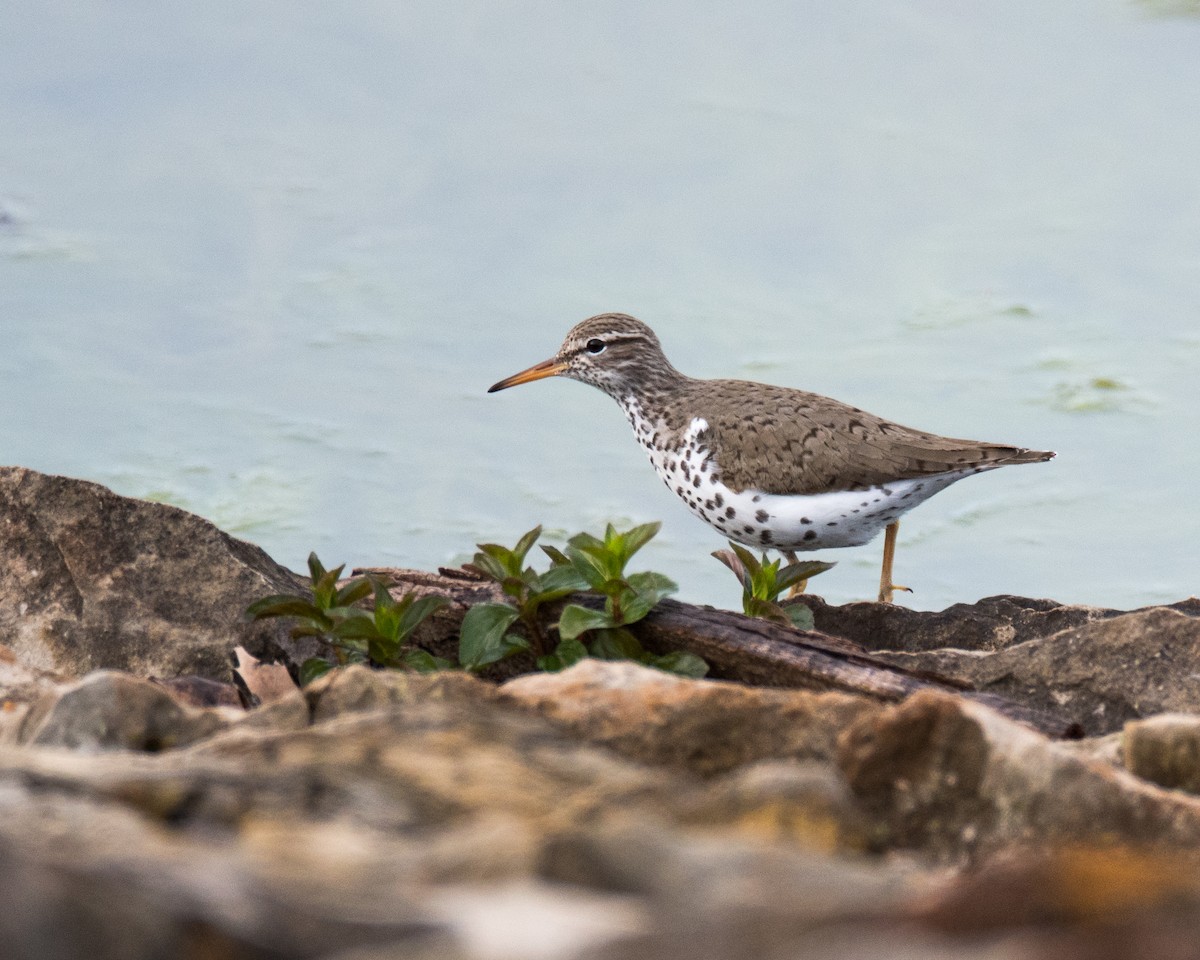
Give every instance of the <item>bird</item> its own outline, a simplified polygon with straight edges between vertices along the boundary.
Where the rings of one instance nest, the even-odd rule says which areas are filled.
[[[696,379],[679,372],[667,359],[657,335],[644,322],[624,313],[603,313],[576,324],[552,357],[493,384],[489,394],[548,377],[565,377],[598,387],[618,402],[661,480],[701,519],[726,538],[749,547],[778,551],[795,563],[796,553],[863,545],[885,532],[878,601],[892,604],[896,590],[910,590],[893,583],[894,554],[900,516],[964,477],[1005,466],[1048,461],[1055,452],[941,436],[901,425],[832,398],[793,388],[735,379]]]

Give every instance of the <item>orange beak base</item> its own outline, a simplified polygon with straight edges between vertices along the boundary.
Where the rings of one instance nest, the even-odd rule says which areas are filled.
[[[551,359],[537,364],[527,369],[498,382],[489,388],[487,392],[491,393],[522,384],[558,375],[568,368],[566,363]]]

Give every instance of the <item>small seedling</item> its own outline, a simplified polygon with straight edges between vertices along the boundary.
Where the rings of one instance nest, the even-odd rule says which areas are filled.
[[[639,525],[621,534],[609,523],[602,540],[584,532],[570,539],[565,552],[544,548],[558,570],[574,570],[592,592],[605,596],[604,609],[598,610],[572,603],[564,607],[557,628],[561,642],[553,653],[540,659],[539,666],[544,669],[560,669],[581,658],[584,652],[601,659],[629,659],[682,675],[699,677],[707,673],[707,664],[694,654],[678,651],[659,656],[645,651],[637,639],[626,627],[641,620],[664,598],[678,589],[676,584],[662,574],[651,572],[625,574],[625,567],[632,556],[658,532],[660,523]]]
[[[538,620],[539,609],[545,603],[561,599],[571,593],[587,589],[587,583],[570,566],[555,566],[541,575],[525,565],[525,558],[541,534],[542,528],[538,526],[524,534],[513,549],[494,544],[478,544],[479,551],[465,568],[499,584],[511,601],[503,603],[480,603],[468,610],[461,627],[459,655],[460,665],[474,671],[524,651],[531,651],[540,658],[547,655],[549,644]],[[518,622],[524,627],[525,635],[511,631]]]
[[[399,601],[394,600],[382,582],[370,576],[352,579],[339,588],[338,583],[345,564],[326,571],[314,551],[308,559],[311,582],[311,597],[284,594],[266,597],[250,605],[246,612],[254,619],[291,616],[300,622],[290,631],[293,638],[314,637],[331,647],[338,664],[365,663],[376,667],[405,668],[426,672],[453,666],[450,662],[407,644],[419,623],[448,602],[444,597],[406,595]],[[301,684],[305,685],[334,666],[322,658],[309,658],[300,667]],[[374,591],[375,608],[370,612],[359,606]]]
[[[714,551],[712,555],[730,569],[739,579],[743,588],[743,609],[747,615],[807,630],[814,629],[813,613],[806,605],[798,603],[785,606],[778,603],[779,594],[791,587],[832,568],[836,564],[819,561],[803,561],[783,566],[780,558],[768,562],[766,553],[759,561],[748,549],[729,541],[730,550]]]

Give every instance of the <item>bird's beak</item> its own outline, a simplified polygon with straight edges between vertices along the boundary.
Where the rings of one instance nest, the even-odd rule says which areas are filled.
[[[491,393],[529,382],[558,375],[567,369],[568,364],[553,358],[542,362],[500,381],[489,388],[487,392]]]

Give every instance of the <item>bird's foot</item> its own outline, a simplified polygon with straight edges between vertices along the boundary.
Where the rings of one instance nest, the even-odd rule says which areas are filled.
[[[794,584],[793,584],[786,596],[786,599],[792,599],[806,592],[808,582],[807,578]]]
[[[900,591],[913,593],[912,588],[905,586],[893,584],[889,584],[886,586],[881,585],[878,597],[878,602],[890,604],[894,602],[893,595],[895,591]]]

